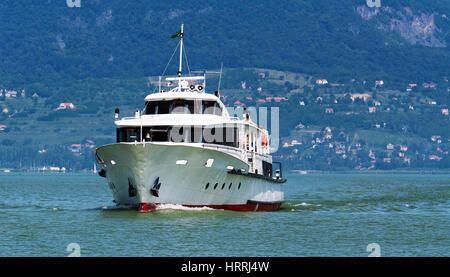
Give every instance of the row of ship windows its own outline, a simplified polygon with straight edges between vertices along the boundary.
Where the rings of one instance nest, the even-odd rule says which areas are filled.
[[[211,183],[207,183],[205,187],[205,191],[206,190],[209,188],[210,184]],[[217,188],[219,184],[217,183],[216,182],[213,188],[214,190],[217,189]],[[220,188],[223,190],[225,188],[226,184],[227,183],[223,183],[222,187]],[[230,183],[228,187],[228,189],[229,191],[232,187],[232,183]],[[239,183],[238,186],[238,191],[241,187],[241,183]]]

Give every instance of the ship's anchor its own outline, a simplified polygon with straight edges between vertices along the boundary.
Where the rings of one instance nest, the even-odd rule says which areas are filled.
[[[159,177],[157,177],[151,189],[150,188],[150,193],[154,196],[159,197],[159,191],[161,184],[159,181]]]

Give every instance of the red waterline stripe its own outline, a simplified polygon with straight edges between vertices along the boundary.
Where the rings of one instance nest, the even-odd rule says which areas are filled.
[[[214,209],[219,209],[237,211],[274,211],[279,209],[282,204],[282,202],[269,203],[253,202],[250,201],[245,204],[236,204],[214,205],[181,205],[185,207],[195,208],[199,208],[206,207]],[[161,203],[140,203],[138,206],[138,210],[144,212],[155,210]]]

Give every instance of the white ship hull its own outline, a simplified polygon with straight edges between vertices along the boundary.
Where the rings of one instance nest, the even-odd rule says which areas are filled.
[[[279,209],[284,200],[284,194],[282,190],[282,183],[271,178],[232,171],[230,173],[230,168],[243,169],[248,173],[248,165],[240,159],[227,153],[199,146],[153,143],[121,143],[102,146],[96,150],[96,154],[101,164],[117,205],[133,205],[144,211],[155,208],[160,204],[177,204],[192,207],[209,207],[213,208],[246,211],[267,211]],[[211,165],[206,166],[207,160],[214,160]]]

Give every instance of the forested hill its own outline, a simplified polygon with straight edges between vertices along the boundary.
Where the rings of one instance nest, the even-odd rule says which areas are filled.
[[[5,87],[20,87],[37,90],[44,96],[52,95],[52,87],[87,78],[133,78],[161,74],[177,42],[170,39],[170,35],[178,30],[181,22],[185,22],[186,48],[191,68],[217,68],[222,61],[225,67],[261,67],[308,74],[336,80],[364,79],[369,80],[383,79],[391,82],[408,80],[436,82],[449,75],[450,1],[394,0],[381,0],[381,7],[368,7],[366,0],[335,1],[327,0],[279,0],[275,1],[207,0],[183,1],[169,0],[163,1],[81,0],[81,8],[69,8],[64,0],[1,0],[0,8],[0,86]]]

